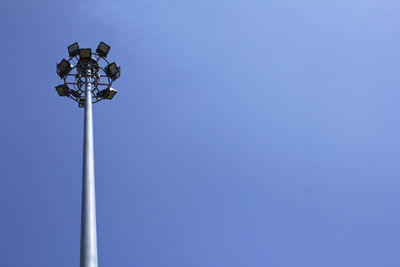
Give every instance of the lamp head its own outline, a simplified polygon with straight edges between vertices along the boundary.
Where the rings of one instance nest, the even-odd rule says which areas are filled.
[[[79,46],[77,42],[75,42],[75,43],[69,46],[68,47],[69,56],[72,57],[79,55]]]
[[[73,67],[67,60],[63,59],[62,60],[58,65],[57,63],[57,73],[60,77],[62,79],[71,71]]]
[[[86,48],[88,49],[79,49],[79,52],[80,60],[90,60],[91,58],[92,53],[90,48]]]
[[[106,57],[110,49],[110,46],[104,43],[105,42],[100,42],[100,43],[97,48],[96,51],[100,56],[105,57]]]
[[[67,85],[66,84],[62,84],[60,85],[59,85],[55,87],[57,92],[59,96],[69,96],[69,89]]]
[[[69,93],[76,98],[80,98],[81,96],[81,95],[78,91],[74,90],[70,90]]]
[[[107,76],[111,78],[114,81],[120,77],[120,67],[117,66],[115,62],[112,63],[105,67],[105,69]]]
[[[114,89],[110,87],[108,88],[103,90],[99,92],[98,91],[97,97],[102,97],[100,98],[111,100],[117,93],[118,92]]]
[[[78,102],[78,106],[82,108],[85,106],[85,99],[81,98],[80,98]]]

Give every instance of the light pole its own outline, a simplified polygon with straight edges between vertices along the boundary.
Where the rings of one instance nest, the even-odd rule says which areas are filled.
[[[115,89],[111,88],[112,83],[120,76],[120,69],[114,62],[110,63],[106,58],[111,47],[101,41],[95,53],[92,53],[91,49],[80,49],[78,43],[74,43],[68,47],[69,56],[69,60],[63,59],[57,66],[57,73],[64,82],[64,83],[55,87],[60,96],[68,97],[77,102],[79,107],[84,107],[84,128],[83,161],[82,196],[80,258],[80,267],[98,267],[97,246],[96,216],[95,193],[94,161],[93,140],[93,131],[92,104],[107,99],[111,100],[117,92]]]

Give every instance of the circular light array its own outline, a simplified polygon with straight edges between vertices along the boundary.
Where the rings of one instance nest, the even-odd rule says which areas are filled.
[[[68,47],[69,56],[70,56],[68,60],[64,59],[57,65],[57,73],[64,82],[64,83],[55,87],[60,96],[66,96],[79,103],[80,107],[84,106],[85,97],[85,90],[86,78],[90,79],[91,85],[92,103],[96,103],[104,99],[112,99],[117,92],[115,89],[111,88],[112,84],[120,75],[120,68],[114,62],[110,63],[106,58],[106,57],[111,47],[101,41],[98,47],[95,54],[89,49],[80,49],[78,43],[74,43]]]

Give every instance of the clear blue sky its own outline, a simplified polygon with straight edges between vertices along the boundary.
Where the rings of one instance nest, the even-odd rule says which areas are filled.
[[[79,265],[79,253],[83,112],[74,102],[59,97],[53,87],[61,82],[56,73],[56,63],[67,55],[66,47],[77,40],[82,47],[95,48],[100,40],[112,45],[110,56],[122,66],[122,76],[114,85],[119,92],[114,100],[94,105],[95,155],[99,260],[99,266],[159,267],[400,267],[400,16],[400,2],[393,0],[310,0],[298,1],[290,0],[52,1],[7,1],[2,1],[0,19],[1,47],[0,154],[0,267],[70,267]]]

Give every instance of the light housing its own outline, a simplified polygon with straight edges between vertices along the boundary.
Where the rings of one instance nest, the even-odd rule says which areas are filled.
[[[81,98],[80,98],[78,102],[78,106],[82,108],[85,106],[85,99]]]
[[[74,90],[70,90],[69,93],[76,98],[80,98],[81,96],[81,95],[78,91]]]
[[[57,91],[59,96],[69,96],[69,89],[67,85],[66,84],[62,84],[55,87],[55,88]]]
[[[62,61],[58,64],[57,65],[57,73],[60,77],[62,79],[71,71],[73,67],[66,59],[62,59]]]
[[[75,43],[69,46],[68,47],[69,56],[72,57],[79,55],[80,49],[79,51],[79,46],[77,42],[75,42]]]
[[[96,50],[96,51],[100,56],[105,57],[106,57],[110,49],[110,46],[101,41]]]
[[[108,88],[103,90],[99,92],[98,91],[97,97],[101,97],[101,98],[110,100],[114,97],[117,92],[116,90],[110,87]]]
[[[79,52],[80,60],[89,60],[91,59],[91,55],[92,53],[90,48],[86,48],[88,49],[79,49]]]
[[[120,67],[117,67],[116,63],[114,62],[105,67],[105,71],[108,77],[109,77],[114,81],[120,77]]]

